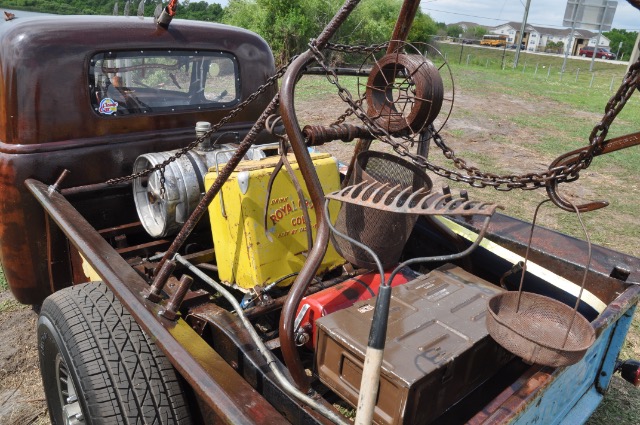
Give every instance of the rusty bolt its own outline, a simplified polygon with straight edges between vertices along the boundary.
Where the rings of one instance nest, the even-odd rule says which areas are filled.
[[[176,320],[180,307],[193,281],[191,277],[187,275],[183,275],[180,280],[178,287],[176,291],[170,299],[166,307],[167,308],[159,313],[164,317],[170,320]]]
[[[161,296],[161,292],[170,275],[171,275],[176,267],[175,261],[170,260],[165,262],[163,266],[158,273],[154,282],[154,283],[144,295],[144,297],[155,303],[159,302],[162,298]]]

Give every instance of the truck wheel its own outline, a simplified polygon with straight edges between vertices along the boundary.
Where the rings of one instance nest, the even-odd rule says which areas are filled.
[[[89,424],[93,425],[146,423],[151,424],[191,424],[186,398],[177,375],[171,364],[138,325],[103,282],[92,282],[63,289],[48,297],[43,303],[38,322],[38,347],[41,373],[51,420],[54,425],[72,425]]]

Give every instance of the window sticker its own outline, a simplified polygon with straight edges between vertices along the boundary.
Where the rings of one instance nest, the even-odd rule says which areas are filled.
[[[115,113],[117,111],[118,103],[118,102],[110,98],[105,98],[103,99],[102,99],[99,105],[99,113],[107,115],[111,115]]]

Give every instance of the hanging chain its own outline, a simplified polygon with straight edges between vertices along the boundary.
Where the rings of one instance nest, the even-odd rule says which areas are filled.
[[[379,44],[375,44],[370,46],[358,45],[354,46],[339,44],[328,43],[326,47],[327,49],[344,53],[368,53],[372,54],[387,49],[389,42]],[[340,115],[330,126],[335,126],[344,123],[346,119],[354,113],[354,108],[348,107],[343,114]],[[364,99],[360,98],[355,101],[358,108],[361,108]]]
[[[374,122],[366,113],[362,107],[362,99],[354,100],[350,92],[340,83],[336,72],[328,67],[324,56],[317,48],[312,40],[310,48],[320,66],[325,70],[328,81],[337,88],[339,97],[349,105],[350,113],[345,113],[338,118],[338,122],[342,122],[348,116],[353,114],[360,119],[371,134],[378,139],[390,145],[398,155],[410,158],[418,166],[428,169],[438,175],[453,181],[462,182],[478,188],[491,187],[501,191],[509,191],[513,189],[532,190],[547,186],[549,182],[570,182],[578,179],[580,171],[588,167],[601,148],[611,125],[634,91],[640,88],[640,59],[631,66],[620,87],[607,104],[603,118],[594,128],[590,135],[588,148],[581,152],[576,161],[570,164],[551,168],[543,172],[518,175],[501,175],[485,172],[467,164],[465,160],[457,157],[452,149],[448,147],[440,134],[434,131],[432,137],[436,145],[442,150],[445,157],[453,162],[456,171],[432,163],[425,157],[411,152],[408,146],[393,139],[389,133]],[[334,50],[349,52],[365,52],[363,46],[350,47],[339,45],[329,45]],[[381,45],[369,46],[366,51],[378,51]]]
[[[226,124],[270,87],[276,83],[285,73],[287,69],[296,57],[295,55],[284,65],[277,70],[275,74],[271,77],[245,100],[233,109],[209,130],[186,146],[180,149],[173,155],[155,166],[130,175],[111,179],[106,182],[108,184],[115,184],[129,181],[149,175],[156,171],[161,171],[161,180],[164,182],[164,171],[167,166],[192,150],[206,139],[219,130],[222,126]],[[161,193],[164,192],[164,184],[161,184]]]

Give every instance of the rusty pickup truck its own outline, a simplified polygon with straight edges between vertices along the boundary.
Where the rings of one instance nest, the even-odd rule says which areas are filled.
[[[588,148],[559,158],[547,174],[511,178],[436,167],[427,157],[429,141],[444,147],[438,124],[446,107],[446,62],[432,49],[405,42],[419,1],[405,0],[390,42],[365,49],[373,65],[353,72],[367,90],[355,100],[334,68],[327,66],[326,49],[347,50],[329,40],[359,1],[348,0],[309,49],[278,70],[269,47],[257,34],[231,26],[174,19],[175,1],[156,18],[77,16],[50,16],[10,20],[0,27],[0,261],[13,294],[21,303],[41,305],[37,329],[40,368],[52,423],[57,424],[204,424],[349,423],[343,412],[353,412],[358,424],[579,423],[586,421],[605,394],[614,371],[638,386],[640,363],[617,360],[640,296],[640,259],[550,230],[499,213],[499,206],[470,198],[467,193],[431,187],[430,171],[475,185],[482,179],[502,188],[545,187],[554,203],[579,215],[594,205],[574,205],[556,192],[558,183],[572,181],[597,153],[616,148],[601,130]],[[301,128],[294,107],[296,83],[315,66],[335,84],[348,112],[332,124]],[[611,121],[640,82],[640,63],[632,65],[608,115]],[[312,146],[355,141],[353,160],[345,165]],[[373,139],[389,144],[398,155],[371,150]],[[638,134],[617,143],[637,144]]]

